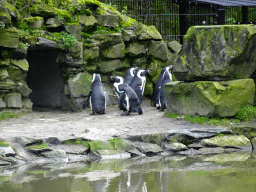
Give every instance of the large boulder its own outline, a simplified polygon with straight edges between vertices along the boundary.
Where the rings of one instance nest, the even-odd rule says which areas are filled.
[[[139,23],[136,28],[136,33],[138,40],[162,40],[162,37],[160,33],[156,30],[155,26],[151,25],[153,26],[147,26],[141,23]]]
[[[21,94],[17,93],[9,93],[11,94],[7,94],[4,98],[4,100],[8,108],[22,108],[22,103]]]
[[[200,81],[191,83],[167,84],[165,90],[166,88],[167,102],[167,111],[171,113],[184,114],[196,115],[205,116],[210,116],[227,117],[236,115],[236,111],[245,103],[253,104],[255,88],[254,81],[251,79],[241,79],[239,80],[226,81],[220,82]]]
[[[168,59],[168,49],[165,43],[160,41],[151,41],[149,48],[148,47],[149,52],[149,56],[151,56],[158,59],[165,61]]]
[[[184,37],[184,42],[173,69],[174,76],[181,81],[219,80],[228,80],[236,78],[247,78],[252,75],[256,68],[256,49],[254,48],[256,43],[256,27],[253,25],[220,25],[216,26],[192,26]]]
[[[90,88],[92,80],[92,76],[86,72],[82,72],[84,73],[79,73],[75,76],[71,78],[67,81],[66,89],[66,93],[68,93],[72,96],[70,97],[76,97],[87,96],[89,93]]]

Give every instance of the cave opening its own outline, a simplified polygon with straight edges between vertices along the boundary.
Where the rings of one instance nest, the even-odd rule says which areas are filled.
[[[28,49],[27,55],[27,59],[29,64],[29,69],[27,79],[27,83],[32,92],[29,96],[33,104],[33,110],[40,109],[61,109],[63,104],[64,96],[65,98],[64,91],[64,80],[61,75],[61,70],[59,65],[56,61],[59,51],[58,49],[41,49],[43,50]]]

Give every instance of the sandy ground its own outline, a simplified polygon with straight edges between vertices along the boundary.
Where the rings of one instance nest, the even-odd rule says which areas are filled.
[[[193,124],[189,122],[181,120],[176,120],[163,116],[164,112],[162,112],[153,107],[143,107],[143,112],[142,116],[137,113],[132,113],[128,116],[121,116],[122,112],[116,107],[111,107],[106,110],[106,114],[102,115],[90,115],[91,111],[88,109],[78,112],[56,111],[48,110],[34,111],[18,118],[14,118],[0,121],[1,138],[6,140],[21,136],[34,137],[39,138],[56,137],[63,140],[74,137],[79,137],[92,140],[107,140],[115,136],[125,137],[129,135],[139,135],[155,133],[167,133],[173,129],[200,128],[221,128],[214,126]]]

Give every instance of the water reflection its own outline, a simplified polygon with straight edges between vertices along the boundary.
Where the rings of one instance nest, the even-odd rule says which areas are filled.
[[[196,191],[240,191],[256,191],[256,160],[255,155],[248,152],[235,152],[237,153],[211,155],[205,156],[161,156],[137,158],[122,160],[107,160],[96,162],[84,163],[62,164],[27,165],[16,167],[2,168],[0,175],[0,191],[9,192],[9,191],[30,192],[53,192],[57,191],[66,192],[102,192],[125,191],[143,192],[147,191],[158,192],[168,192],[177,191],[181,192]]]

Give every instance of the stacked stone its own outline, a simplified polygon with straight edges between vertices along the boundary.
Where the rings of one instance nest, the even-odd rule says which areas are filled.
[[[79,25],[75,24],[67,24],[64,19],[60,19],[57,15],[55,8],[42,3],[36,6],[31,5],[29,18],[23,19],[32,29],[38,32],[37,34],[43,34],[39,37],[22,38],[16,27],[7,27],[0,29],[0,108],[11,108],[32,107],[32,102],[26,98],[31,92],[26,83],[26,76],[30,65],[26,59],[27,53],[27,48],[30,50],[58,49],[60,52],[57,58],[57,63],[61,66],[62,75],[65,81],[65,87],[63,91],[66,96],[66,101],[64,101],[63,108],[67,108],[76,111],[82,109],[84,101],[88,95],[91,83],[92,73],[100,73],[102,80],[114,104],[116,101],[109,77],[117,75],[125,76],[126,71],[129,67],[134,66],[150,69],[150,75],[148,78],[144,94],[151,98],[154,85],[162,68],[173,63],[176,53],[168,48],[167,44],[163,41],[161,36],[154,26],[147,26],[141,23],[135,22],[132,27],[121,30],[120,33],[110,33],[102,34],[92,33],[92,30],[97,30],[97,26],[106,27],[112,29],[120,25],[120,20],[123,21],[119,14],[106,8],[102,15],[99,11],[91,10],[94,15],[79,15]],[[64,50],[59,46],[57,42],[45,38],[46,36],[52,36],[51,32],[59,32],[64,31],[70,34],[74,35],[77,41],[75,45],[68,50]],[[0,20],[5,23],[5,26],[19,26],[14,23],[19,21],[23,18],[13,6],[6,2],[1,4],[1,16],[6,18]],[[81,33],[89,31],[91,34],[86,43],[82,41]],[[24,43],[27,47],[24,51],[18,48],[19,43]],[[16,10],[15,14],[12,10]]]
[[[255,73],[256,65],[256,51],[255,47],[256,37],[256,27],[253,25],[225,25],[221,26],[195,26],[190,28],[184,38],[184,43],[182,48],[178,55],[173,68],[174,75],[178,80],[183,82],[171,85],[167,85],[167,94],[168,112],[180,114],[185,114],[205,116],[230,117],[236,115],[236,111],[244,104],[247,103],[252,105],[254,102],[255,86],[253,78]]]

